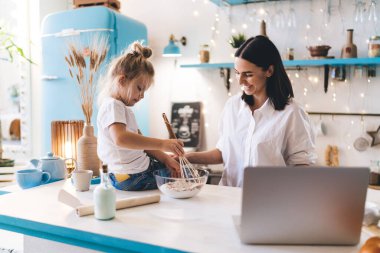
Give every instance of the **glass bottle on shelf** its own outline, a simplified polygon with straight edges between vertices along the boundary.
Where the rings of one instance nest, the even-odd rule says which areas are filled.
[[[107,165],[102,165],[101,172],[101,183],[95,188],[93,197],[94,201],[94,214],[96,219],[103,220],[108,220],[114,218],[116,210],[116,195],[114,187],[111,184],[109,180],[108,168]]]
[[[205,45],[201,45],[199,53],[200,61],[202,63],[208,63],[210,59],[210,49],[208,44],[203,44]]]

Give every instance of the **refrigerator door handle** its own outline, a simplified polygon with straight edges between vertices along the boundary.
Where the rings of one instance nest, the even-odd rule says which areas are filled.
[[[57,76],[42,75],[41,80],[46,80],[50,81],[51,80],[56,80],[60,78]]]
[[[81,34],[81,33],[96,32],[114,32],[114,29],[104,28],[100,28],[86,29],[78,30],[71,28],[67,29],[64,29],[61,31],[57,33],[49,34],[44,34],[41,36],[42,38],[47,37],[52,37],[50,36],[56,37],[60,37],[77,36]]]
[[[60,37],[75,36],[80,35],[80,31],[79,30],[71,29],[63,29],[62,31],[56,34],[56,37]]]

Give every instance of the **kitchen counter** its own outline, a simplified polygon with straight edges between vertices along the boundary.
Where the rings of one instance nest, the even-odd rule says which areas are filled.
[[[161,195],[161,202],[117,211],[115,219],[108,221],[100,221],[95,219],[93,215],[82,217],[78,217],[72,208],[59,202],[57,198],[59,190],[63,188],[77,197],[85,204],[91,203],[94,186],[87,192],[76,192],[69,181],[60,181],[50,184],[41,186],[26,190],[22,190],[0,196],[0,229],[8,230],[25,234],[24,252],[95,252],[92,250],[112,252],[128,251],[139,252],[180,252],[184,251],[199,252],[258,252],[263,253],[286,252],[356,252],[367,238],[371,235],[369,231],[363,230],[360,244],[356,246],[303,246],[245,245],[240,242],[233,217],[240,214],[241,198],[241,188],[236,188],[208,185],[196,196],[190,199],[178,200]],[[117,198],[125,198],[129,196],[139,196],[159,192],[157,191],[135,192],[127,192],[117,191]],[[368,197],[378,199],[379,194],[372,190]]]

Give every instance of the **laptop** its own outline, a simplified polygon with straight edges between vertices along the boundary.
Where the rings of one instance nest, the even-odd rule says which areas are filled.
[[[364,167],[310,167],[297,166],[295,167],[247,167],[244,171],[243,189],[241,217],[239,231],[241,242],[251,244],[291,244],[314,245],[354,245],[359,243],[367,190],[369,179],[369,169]]]

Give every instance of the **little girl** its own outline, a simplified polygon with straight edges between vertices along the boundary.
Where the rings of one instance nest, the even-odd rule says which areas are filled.
[[[142,136],[140,132],[133,112],[130,107],[134,106],[139,101],[144,98],[144,92],[153,84],[154,70],[152,64],[148,59],[152,53],[151,49],[143,46],[138,42],[134,42],[130,47],[129,51],[123,54],[111,62],[106,76],[103,81],[104,86],[99,96],[100,108],[97,116],[98,138],[98,156],[103,163],[108,164],[111,181],[115,188],[129,191],[148,190],[157,188],[153,172],[158,170],[165,175],[169,176],[170,170],[177,173],[180,169],[177,161],[162,151],[172,152],[176,155],[184,155],[183,144],[180,140],[151,138]]]

